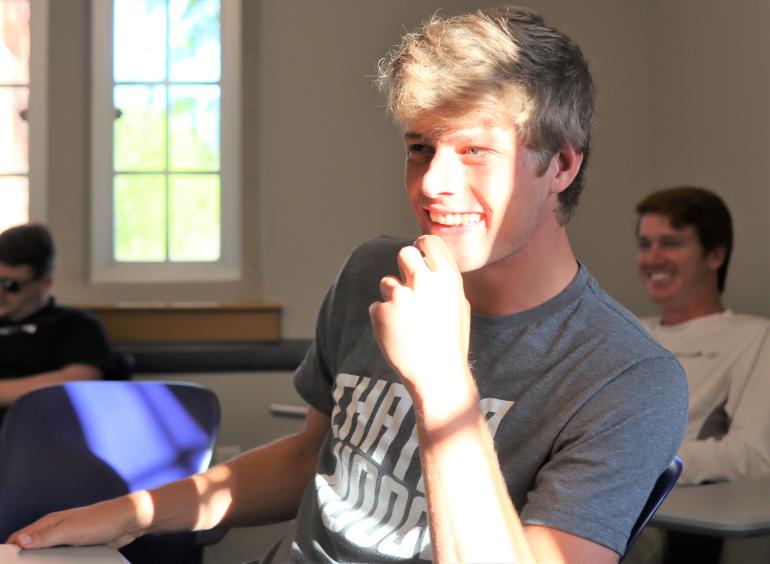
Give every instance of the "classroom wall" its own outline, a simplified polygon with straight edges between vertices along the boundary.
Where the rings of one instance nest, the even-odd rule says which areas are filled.
[[[217,284],[94,285],[88,281],[88,0],[51,1],[49,145],[49,221],[60,244],[60,259],[56,290],[60,300],[74,304],[134,300],[274,301],[284,305],[284,336],[312,337],[315,313],[325,291],[348,252],[362,240],[381,233],[414,236],[415,229],[402,193],[402,150],[397,129],[389,123],[372,83],[376,60],[408,29],[439,7],[448,12],[485,5],[465,0],[392,0],[379,2],[290,0],[244,2],[243,204],[244,280]],[[770,107],[770,5],[764,0],[746,0],[728,5],[718,0],[582,0],[520,0],[544,13],[549,21],[566,31],[584,48],[597,81],[599,101],[588,187],[570,231],[577,254],[612,294],[639,314],[654,311],[639,287],[634,264],[634,204],[650,190],[676,183],[697,183],[715,189],[726,198],[735,215],[737,243],[726,299],[735,310],[767,315],[770,260],[767,213],[770,208]]]
[[[735,310],[767,315],[770,284],[770,224],[768,220],[770,190],[770,4],[765,0],[750,0],[726,4],[718,0],[678,0],[674,2],[658,2],[652,16],[656,29],[655,40],[649,45],[655,62],[653,112],[655,123],[653,153],[653,186],[687,183],[701,184],[717,191],[725,200],[734,214],[735,246],[727,283],[726,304]]]

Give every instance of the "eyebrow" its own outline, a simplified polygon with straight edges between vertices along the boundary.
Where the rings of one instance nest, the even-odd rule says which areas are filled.
[[[450,144],[470,144],[477,143],[486,144],[486,141],[473,136],[461,133],[452,133],[443,137],[443,141]],[[407,131],[404,135],[404,140],[407,142],[418,142],[427,144],[431,144],[436,142],[432,136],[411,131]]]
[[[414,132],[409,131],[404,134],[404,139],[408,141],[424,141],[425,137],[421,134]]]
[[[637,239],[642,240],[642,239],[652,241],[656,240],[661,241],[677,240],[678,241],[687,239],[687,235],[679,234],[662,234],[655,236],[646,235],[642,234],[637,234]]]

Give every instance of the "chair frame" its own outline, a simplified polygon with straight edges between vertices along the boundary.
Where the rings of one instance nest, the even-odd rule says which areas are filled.
[[[0,534],[8,534],[47,513],[112,498],[139,489],[155,486],[205,470],[211,461],[221,419],[221,408],[214,392],[198,384],[174,381],[116,381],[92,380],[71,382],[38,388],[21,397],[11,406],[0,429]],[[135,564],[161,564],[199,562],[202,557],[201,537],[194,533],[181,533],[172,535],[152,535],[141,538],[120,550]],[[132,439],[127,445],[139,447],[127,457],[121,439],[127,436]],[[149,432],[138,437],[129,435],[137,427]]]
[[[667,468],[661,474],[657,480],[640,514],[631,530],[625,550],[619,561],[623,560],[637,540],[653,516],[675,485],[683,469],[683,461],[676,455]]]

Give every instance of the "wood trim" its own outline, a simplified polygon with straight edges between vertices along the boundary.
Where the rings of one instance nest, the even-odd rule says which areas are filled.
[[[280,320],[282,309],[280,305],[262,304],[171,303],[88,305],[81,307],[95,314],[102,323],[111,342],[116,343],[143,342],[252,342],[275,341],[280,340]]]

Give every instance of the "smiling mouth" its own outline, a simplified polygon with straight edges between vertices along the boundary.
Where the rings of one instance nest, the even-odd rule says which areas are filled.
[[[648,277],[651,281],[655,282],[669,280],[674,276],[672,274],[663,272],[655,272],[648,274]]]
[[[478,213],[440,213],[429,211],[430,220],[434,223],[447,226],[464,226],[477,224],[481,223],[482,215]]]

